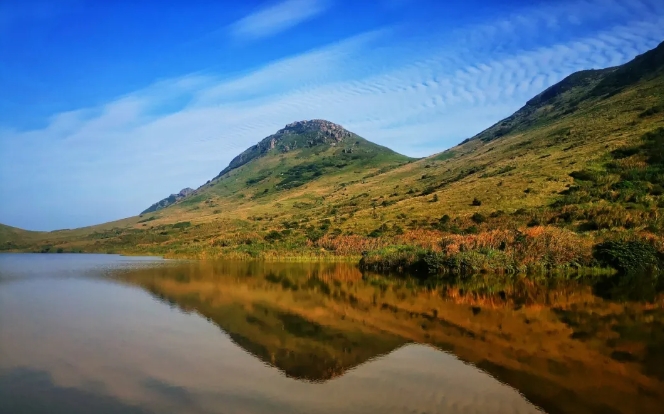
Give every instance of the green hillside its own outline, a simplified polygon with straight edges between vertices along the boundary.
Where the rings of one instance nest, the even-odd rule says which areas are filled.
[[[637,249],[635,263],[656,263],[663,248],[664,169],[662,152],[664,136],[664,44],[619,67],[578,72],[539,94],[513,115],[451,149],[416,161],[367,141],[333,123],[320,120],[297,122],[289,125],[238,155],[218,176],[166,208],[103,226],[44,235],[31,249],[48,244],[65,250],[104,251],[189,257],[282,258],[360,257],[364,253],[363,265],[374,268],[402,268],[421,263],[427,254],[436,268],[519,271],[532,267],[551,269],[604,266],[625,266],[599,254],[600,247]]]

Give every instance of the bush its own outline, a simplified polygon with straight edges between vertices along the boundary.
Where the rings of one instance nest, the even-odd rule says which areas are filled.
[[[425,265],[423,258],[428,251],[415,246],[402,246],[392,246],[379,249],[364,253],[359,265],[361,269],[365,269],[381,271],[393,270],[400,271],[413,271],[420,270]]]
[[[531,227],[540,226],[541,224],[540,220],[536,217],[533,217],[527,224],[528,227]]]
[[[282,239],[282,235],[279,231],[273,230],[272,230],[264,237],[265,241],[271,242],[275,242],[280,240]]]
[[[331,224],[331,222],[329,219],[325,219],[321,221],[320,230],[326,231],[330,228]]]
[[[481,206],[482,204],[482,203],[479,199],[475,198],[474,198],[472,202],[472,205],[475,206]]]
[[[311,227],[309,228],[308,228],[306,232],[306,236],[310,241],[315,243],[316,242],[322,237],[325,235],[325,231],[317,229]]]
[[[569,174],[570,176],[576,180],[585,181],[596,181],[596,180],[598,176],[596,172],[586,170],[582,170],[580,171],[575,171]]]
[[[383,223],[379,228],[375,229],[368,234],[368,237],[377,238],[377,237],[381,237],[389,229],[386,223]]]
[[[639,118],[643,118],[651,116],[660,112],[664,110],[664,106],[660,105],[656,106],[654,106],[649,108],[642,112],[638,115]]]
[[[660,261],[657,250],[651,245],[642,241],[608,241],[594,246],[593,253],[594,257],[602,264],[613,268],[622,272],[629,273],[634,271],[653,270],[659,267]]]
[[[474,213],[471,218],[471,220],[477,224],[481,224],[485,222],[487,220],[485,216],[479,213]]]
[[[471,226],[467,228],[466,228],[464,232],[466,234],[475,235],[479,233],[479,229],[475,226]]]
[[[187,228],[191,226],[191,222],[178,222],[173,225],[173,228],[178,228],[182,229]]]
[[[446,255],[440,252],[429,251],[423,255],[422,260],[426,266],[429,273],[441,273],[449,267],[449,260]]]
[[[492,212],[490,215],[491,218],[496,218],[501,217],[505,215],[505,212],[501,210],[499,210]]]

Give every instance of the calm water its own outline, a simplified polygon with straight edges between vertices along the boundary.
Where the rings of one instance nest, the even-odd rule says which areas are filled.
[[[648,304],[611,302],[597,296],[591,288],[556,288],[543,292],[522,287],[507,289],[495,296],[465,294],[454,289],[432,292],[404,283],[360,274],[353,266],[337,264],[273,264],[218,262],[177,262],[106,255],[52,255],[0,254],[0,413],[409,413],[664,412],[664,358],[661,301]],[[533,300],[512,302],[510,296],[525,294]]]

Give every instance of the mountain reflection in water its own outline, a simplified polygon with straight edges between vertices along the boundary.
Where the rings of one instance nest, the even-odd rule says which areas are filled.
[[[536,412],[542,410],[551,413],[661,412],[664,399],[664,332],[661,294],[649,292],[651,303],[609,301],[611,286],[582,286],[566,283],[544,288],[524,280],[497,288],[489,279],[475,287],[467,285],[425,289],[405,280],[360,273],[354,266],[343,264],[292,264],[241,262],[164,262],[154,266],[110,266],[96,277],[55,279],[7,277],[0,259],[0,412],[130,412],[214,413],[219,412],[428,412]],[[64,255],[57,260],[77,260],[75,255]],[[143,291],[149,291],[158,301],[151,300]],[[101,262],[116,260],[99,255]],[[108,276],[122,284],[108,282]]]
[[[263,361],[281,370],[288,376],[308,381],[324,381],[409,343],[427,344],[452,353],[516,388],[530,400],[549,412],[631,412],[638,407],[650,412],[660,410],[664,395],[664,321],[660,297],[651,289],[646,292],[650,300],[659,299],[659,304],[632,302],[613,302],[605,298],[616,295],[615,286],[585,286],[568,282],[543,288],[525,280],[502,289],[494,294],[474,294],[469,285],[465,293],[458,288],[427,290],[401,280],[366,274],[347,264],[299,264],[220,262],[192,262],[178,267],[161,269],[157,272],[146,270],[123,276],[123,280],[140,285],[171,305],[201,314],[219,326],[239,345]]]

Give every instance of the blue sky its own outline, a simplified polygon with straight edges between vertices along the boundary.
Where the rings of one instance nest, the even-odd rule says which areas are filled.
[[[664,40],[664,3],[659,0],[500,1],[382,0],[167,1],[154,2],[63,0],[50,2],[3,0],[0,7],[0,223],[41,231],[77,227],[133,216],[152,203],[184,187],[196,187],[216,175],[236,154],[294,120],[321,118],[336,122],[368,139],[412,156],[425,156],[447,149],[516,111],[528,99],[574,71],[622,64]]]

